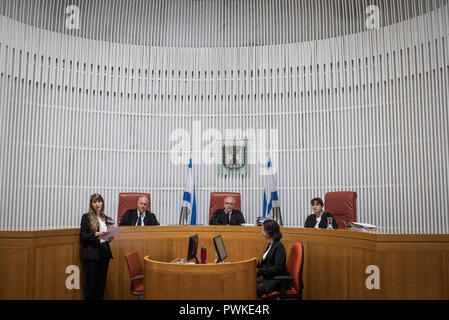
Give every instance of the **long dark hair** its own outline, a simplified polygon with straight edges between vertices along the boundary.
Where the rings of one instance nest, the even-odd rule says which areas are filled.
[[[275,241],[279,241],[282,237],[282,233],[280,231],[280,227],[278,223],[274,220],[265,220],[263,223],[264,229],[269,236]]]
[[[89,219],[91,226],[92,231],[97,231],[99,227],[99,222],[95,211],[92,204],[97,201],[101,201],[102,203],[102,208],[100,212],[100,217],[104,220],[106,221],[106,217],[104,213],[105,207],[104,199],[103,198],[100,194],[96,193],[95,193],[90,197],[89,208]]]

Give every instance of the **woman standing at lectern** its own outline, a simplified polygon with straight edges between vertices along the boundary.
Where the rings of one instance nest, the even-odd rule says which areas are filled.
[[[109,242],[99,238],[107,235],[107,225],[112,225],[112,219],[108,217],[104,214],[104,198],[99,194],[95,193],[90,197],[89,212],[83,215],[81,220],[80,239],[82,245],[81,258],[84,262],[86,277],[85,300],[99,300],[103,299],[104,292],[109,262],[113,257],[109,246]]]
[[[259,297],[266,293],[269,293],[276,290],[279,290],[280,281],[273,278],[276,276],[290,276],[286,267],[286,250],[280,240],[282,236],[279,225],[275,220],[266,220],[263,224],[264,228],[262,232],[263,237],[269,241],[267,248],[264,253],[261,261],[257,265],[257,293]]]

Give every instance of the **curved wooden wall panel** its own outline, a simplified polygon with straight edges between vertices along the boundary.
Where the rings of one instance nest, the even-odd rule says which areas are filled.
[[[144,257],[145,273],[145,287],[150,288],[145,293],[144,297],[148,300],[250,300],[257,299],[256,288],[256,259],[254,258],[246,261],[215,264],[192,265],[188,264],[183,265],[157,261]]]
[[[322,230],[295,228],[283,228],[283,241],[288,255],[292,244],[299,241],[304,245],[304,299],[449,299],[449,235],[416,234],[402,235],[395,234],[367,233],[344,230]],[[21,232],[0,232],[0,299],[83,299],[83,278],[80,290],[67,290],[64,283],[69,275],[65,273],[67,265],[75,265],[80,267],[82,278],[83,268],[80,259],[79,229]],[[199,247],[203,246],[207,248],[207,262],[213,262],[215,257],[213,238],[217,235],[222,235],[229,257],[227,261],[233,262],[244,261],[254,258],[260,259],[267,245],[266,241],[262,238],[260,227],[235,227],[205,226],[161,227],[126,227],[110,245],[114,258],[110,263],[105,295],[105,299],[136,299],[129,291],[129,275],[124,256],[127,251],[136,250],[142,258],[148,255],[155,261],[170,261],[176,258],[186,258],[188,243],[188,236],[199,234]],[[368,290],[365,283],[371,273],[367,273],[367,266],[377,266],[379,270],[380,289]]]

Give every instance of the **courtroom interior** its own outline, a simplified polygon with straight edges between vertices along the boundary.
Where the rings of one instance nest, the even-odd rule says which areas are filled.
[[[342,300],[449,300],[449,0],[9,0],[0,0],[0,300],[100,300],[253,301],[258,304],[273,301]]]

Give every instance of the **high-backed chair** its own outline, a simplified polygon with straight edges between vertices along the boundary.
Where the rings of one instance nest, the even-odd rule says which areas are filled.
[[[130,291],[133,295],[141,297],[144,293],[144,270],[141,258],[137,251],[132,251],[125,254],[125,259],[128,267],[130,278]]]
[[[331,213],[334,217],[337,223],[339,229],[345,229],[347,225],[351,222],[356,222],[356,206],[357,192],[348,192],[344,191],[342,192],[328,192],[325,196],[325,211]]]
[[[149,205],[147,210],[151,212],[151,201],[150,194],[148,193],[120,193],[119,196],[118,214],[117,219],[117,225],[119,225],[122,217],[126,211],[130,210],[131,209],[136,209],[138,200],[141,196],[145,196],[148,197],[149,201]]]
[[[209,220],[212,218],[213,214],[216,210],[223,209],[224,207],[224,199],[229,196],[230,196],[234,197],[236,201],[234,209],[237,210],[241,210],[241,197],[240,193],[230,192],[212,192],[210,195],[210,205],[209,216]]]
[[[302,273],[304,262],[304,249],[301,243],[297,242],[291,247],[290,254],[287,261],[286,266],[290,276],[275,276],[274,279],[281,281],[280,287],[280,291],[275,291],[263,295],[261,299],[297,299],[301,300],[304,286],[302,280]]]

